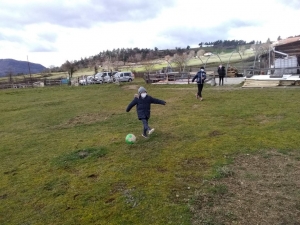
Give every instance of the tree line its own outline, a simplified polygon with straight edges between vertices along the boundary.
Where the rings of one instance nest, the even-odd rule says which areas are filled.
[[[61,66],[62,67],[52,68],[52,71],[65,71],[66,67],[73,63],[77,69],[84,68],[97,68],[101,67],[104,69],[112,65],[117,70],[119,66],[123,66],[128,63],[135,63],[149,60],[150,59],[157,59],[162,58],[168,55],[172,57],[176,54],[182,54],[185,52],[189,53],[190,49],[196,51],[196,48],[190,48],[190,45],[185,48],[177,47],[174,49],[169,49],[159,50],[156,46],[154,49],[144,48],[120,48],[111,50],[101,51],[97,55],[91,56],[87,58],[82,58],[79,60],[75,60],[71,62],[68,61]],[[218,40],[214,42],[199,42],[199,48],[205,48],[205,45],[210,45],[213,47],[231,48],[236,47],[242,45],[248,45],[255,44],[255,41],[248,42],[241,40]]]
[[[237,47],[239,45],[249,45],[257,43],[253,40],[254,41],[247,42],[243,40],[216,40],[218,41],[210,42],[200,42],[199,44],[200,48],[202,46],[209,46],[216,47],[220,46],[227,47]]]

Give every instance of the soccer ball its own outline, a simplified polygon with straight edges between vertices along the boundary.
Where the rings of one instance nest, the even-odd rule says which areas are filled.
[[[136,136],[133,134],[128,134],[125,139],[126,143],[131,144],[133,144],[136,140]]]

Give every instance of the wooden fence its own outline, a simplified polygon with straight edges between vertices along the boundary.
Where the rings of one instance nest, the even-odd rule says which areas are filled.
[[[192,78],[191,74],[187,72],[172,72],[168,73],[162,73],[148,74],[144,74],[144,77],[143,77],[147,84],[148,83],[155,83],[161,81],[175,81],[184,80],[188,80]]]
[[[8,82],[4,82],[0,83],[0,89],[20,88],[27,88],[38,87],[49,86],[66,85],[66,82],[63,82],[63,79],[35,79],[33,80],[26,80],[26,82],[14,82],[10,83]]]

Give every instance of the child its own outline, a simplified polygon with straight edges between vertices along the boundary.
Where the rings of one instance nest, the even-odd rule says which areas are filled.
[[[136,106],[138,118],[140,120],[143,122],[143,132],[142,137],[147,138],[149,133],[149,135],[154,132],[154,128],[151,129],[148,124],[148,121],[150,117],[150,112],[151,104],[160,104],[165,105],[166,103],[165,101],[154,98],[148,95],[146,90],[143,86],[138,89],[138,95],[135,95],[135,97],[132,101],[127,107],[126,112],[130,111],[132,107]]]
[[[201,66],[200,71],[199,70],[192,80],[193,83],[197,78],[198,92],[197,91],[196,96],[197,100],[199,97],[201,102],[203,100],[202,95],[202,91],[205,79],[206,79],[206,72],[204,71],[204,67],[202,67]]]

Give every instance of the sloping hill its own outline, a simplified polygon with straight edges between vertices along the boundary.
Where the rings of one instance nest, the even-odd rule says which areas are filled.
[[[2,77],[6,75],[11,72],[14,74],[12,75],[23,74],[29,74],[29,68],[30,66],[30,72],[33,73],[37,73],[41,72],[47,68],[39,64],[29,62],[29,67],[28,66],[28,62],[26,61],[20,61],[12,59],[0,59],[0,77]]]

